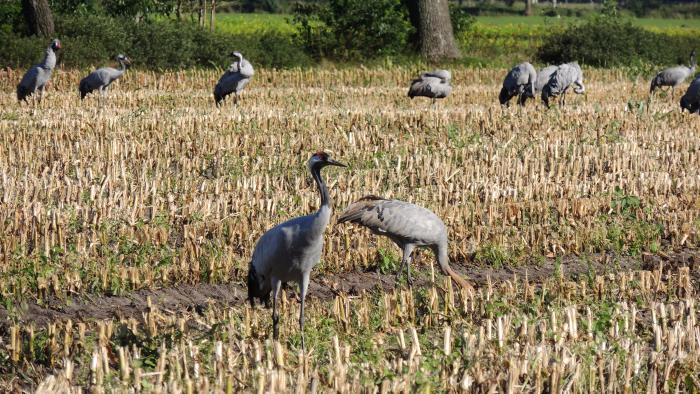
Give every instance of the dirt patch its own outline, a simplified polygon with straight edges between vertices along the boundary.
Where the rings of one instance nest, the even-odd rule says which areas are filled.
[[[182,285],[176,287],[136,291],[122,296],[108,296],[96,297],[85,295],[68,300],[50,299],[44,306],[31,301],[16,308],[16,318],[24,323],[32,322],[39,328],[51,322],[68,320],[88,321],[134,317],[139,319],[148,308],[148,298],[161,312],[172,313],[203,310],[212,303],[223,306],[239,305],[246,302],[247,291],[243,283]],[[486,284],[489,279],[495,284],[513,278],[514,274],[523,279],[527,273],[530,283],[539,283],[561,271],[565,277],[576,279],[582,275],[607,273],[641,269],[653,269],[663,262],[666,268],[674,269],[680,266],[694,266],[700,262],[700,250],[685,250],[675,253],[654,255],[646,254],[636,258],[615,256],[610,254],[600,254],[586,257],[568,256],[558,262],[553,259],[546,259],[538,264],[514,267],[495,268],[491,267],[476,267],[470,264],[457,262],[452,264],[454,269],[466,276],[478,287]],[[354,295],[379,288],[389,290],[396,286],[394,275],[371,272],[352,272],[313,278],[309,291],[309,298],[327,300],[340,293]],[[414,265],[414,286],[424,286],[430,281],[425,264]],[[9,320],[8,311],[0,306],[0,320],[6,324]],[[692,268],[693,279],[698,280],[698,270]],[[441,280],[441,273],[436,268],[436,276]],[[422,259],[424,263],[430,255],[426,254]],[[289,287],[296,293],[296,286]]]

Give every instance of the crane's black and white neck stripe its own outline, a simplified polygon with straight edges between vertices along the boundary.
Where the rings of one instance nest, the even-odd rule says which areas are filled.
[[[318,187],[321,199],[321,207],[329,207],[331,203],[331,199],[326,185],[320,173],[321,169],[326,166],[331,164],[336,165],[334,161],[328,157],[328,155],[324,152],[318,152],[312,156],[308,163],[308,168],[312,176]],[[329,164],[329,160],[333,162]]]

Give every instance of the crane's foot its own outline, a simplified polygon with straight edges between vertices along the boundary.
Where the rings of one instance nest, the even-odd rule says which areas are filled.
[[[395,277],[395,287],[399,287],[401,284],[401,274],[399,273],[397,273]],[[412,287],[413,283],[413,279],[408,274],[406,281],[409,287]]]
[[[273,339],[276,341],[278,341],[279,337],[279,316],[277,316],[273,315]]]

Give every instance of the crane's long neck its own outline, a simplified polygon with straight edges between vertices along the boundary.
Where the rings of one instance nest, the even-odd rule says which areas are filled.
[[[449,262],[448,249],[447,242],[438,244],[435,251],[437,259],[441,269],[444,273],[448,275],[461,287],[468,290],[470,289],[473,290],[473,286],[466,280],[450,267]]]
[[[120,75],[124,73],[126,70],[126,64],[123,60],[119,60],[120,67],[119,67],[118,71],[120,71]]]
[[[54,51],[51,47],[48,47],[45,52],[45,55],[43,60],[41,64],[41,67],[52,71],[56,64],[56,55]]]
[[[320,173],[321,167],[312,167],[310,171],[311,171],[312,176],[318,187],[321,199],[321,206],[319,210],[323,209],[324,207],[330,209],[331,201],[329,193],[326,185]]]

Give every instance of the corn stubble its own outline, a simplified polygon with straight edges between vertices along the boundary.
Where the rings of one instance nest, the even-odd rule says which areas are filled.
[[[92,298],[181,285],[242,282],[256,238],[276,222],[312,211],[319,201],[303,165],[309,153],[323,147],[352,166],[350,172],[328,176],[336,210],[368,193],[420,203],[440,215],[450,230],[451,260],[468,264],[488,245],[508,254],[510,264],[523,264],[532,256],[586,255],[602,252],[631,255],[698,246],[700,130],[696,119],[677,113],[677,104],[658,98],[647,108],[643,86],[628,81],[622,71],[588,71],[589,94],[571,99],[567,108],[545,111],[532,105],[504,111],[495,104],[503,70],[456,70],[454,94],[431,110],[427,101],[407,100],[404,87],[417,70],[397,68],[323,71],[261,71],[243,95],[238,108],[214,109],[210,91],[217,72],[195,71],[161,74],[133,71],[113,88],[102,110],[91,96],[80,105],[76,87],[81,72],[57,72],[41,109],[18,108],[10,94],[0,96],[0,292],[6,308],[0,354],[1,388],[36,387],[42,392],[258,392],[388,392],[422,390],[461,392],[621,392],[698,391],[700,331],[696,318],[697,268],[662,266],[569,279],[563,274],[538,282],[516,276],[489,280],[474,293],[460,292],[439,274],[421,288],[371,291],[312,300],[307,311],[308,354],[301,354],[296,322],[298,302],[282,295],[282,343],[270,341],[270,311],[243,305],[210,305],[200,310],[162,310],[155,299],[141,316],[104,319],[69,315],[61,319],[30,319],[26,304],[70,305],[72,299]],[[375,267],[378,246],[391,250],[392,246],[357,227],[331,227],[316,278]],[[19,73],[0,70],[2,91],[11,92]]]

